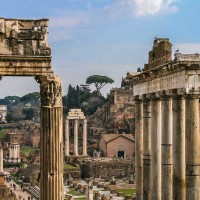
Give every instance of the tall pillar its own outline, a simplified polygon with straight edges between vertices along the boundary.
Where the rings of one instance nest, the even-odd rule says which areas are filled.
[[[63,119],[62,116],[63,111],[62,106],[62,96],[61,81],[58,76],[40,76],[35,79],[40,83],[41,103],[41,130],[40,141],[41,145],[40,156],[40,169],[41,173],[40,184],[40,200],[64,200],[63,189],[63,145],[62,122]]]
[[[75,119],[74,122],[75,122],[74,125],[74,153],[76,157],[78,154],[78,119]]]
[[[151,147],[151,162],[150,166],[151,170],[151,181],[150,186],[151,190],[150,191],[150,195],[152,200],[161,200],[161,103],[159,99],[155,98],[153,98],[151,102]]]
[[[3,172],[3,149],[0,149],[0,172]]]
[[[69,156],[69,119],[66,119],[65,124],[65,156]]]
[[[199,122],[199,98],[195,96],[189,95],[186,98],[186,199],[189,200],[199,200],[200,198],[200,143]]]
[[[86,156],[87,154],[87,119],[84,119],[83,122],[83,153],[82,154]]]
[[[183,97],[179,96],[175,96],[173,99],[172,108],[173,106],[173,199],[181,200],[185,200],[186,199],[185,186],[185,137],[185,100]]]
[[[136,200],[140,200],[143,199],[143,105],[141,100],[137,99],[135,102],[135,162],[136,180]]]
[[[161,185],[162,191],[162,199],[165,200],[172,200],[172,185],[173,181],[172,174],[172,102],[170,97],[168,96],[163,96],[161,100],[161,126],[162,139],[161,140],[162,153],[161,157],[162,169],[161,168],[162,176],[162,182],[161,180],[162,187]]]
[[[151,147],[151,110],[150,101],[149,99],[145,99],[143,103],[143,143],[143,177],[144,175],[143,182],[143,199],[146,200],[150,200],[150,165]]]

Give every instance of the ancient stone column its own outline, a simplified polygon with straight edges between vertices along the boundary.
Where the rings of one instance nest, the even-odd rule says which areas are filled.
[[[190,95],[189,94],[186,98],[186,199],[189,200],[199,200],[200,198],[200,142],[199,121],[199,100],[198,96]]]
[[[75,119],[74,122],[74,153],[77,157],[78,153],[78,119]]]
[[[138,200],[143,199],[143,105],[141,100],[137,99],[135,99],[135,165],[136,183],[136,199]]]
[[[65,123],[66,121],[65,126],[65,156],[69,156],[69,119],[66,119]]]
[[[3,172],[3,149],[0,149],[0,172]]]
[[[153,98],[151,102],[151,162],[150,166],[151,170],[151,179],[150,186],[151,190],[150,191],[150,195],[152,200],[161,200],[161,103],[159,99],[155,98]]]
[[[162,199],[165,200],[172,200],[172,185],[173,181],[172,174],[172,102],[170,97],[168,96],[163,96],[161,100],[161,126],[162,139],[161,140],[162,153],[161,157],[162,169],[161,168],[162,174],[162,182],[161,180],[162,187],[161,185],[162,191]]]
[[[93,200],[93,189],[92,182],[90,179],[88,182],[88,186],[87,199],[89,200]]]
[[[40,168],[41,172],[40,185],[40,200],[64,200],[63,191],[63,145],[62,122],[63,118],[62,113],[63,115],[62,102],[62,96],[61,81],[58,76],[40,76],[35,79],[40,83],[41,103],[41,130],[40,143],[41,147],[40,152]]]
[[[179,96],[175,96],[173,99],[173,150],[173,199],[181,200],[185,200],[185,183],[185,133],[185,100],[183,97]]]
[[[82,153],[85,157],[87,154],[87,119],[84,119],[83,122],[83,151]]]
[[[145,99],[143,103],[143,174],[144,178],[143,179],[143,199],[145,200],[149,200],[150,198],[150,165],[151,147],[151,110],[150,101],[149,99]]]

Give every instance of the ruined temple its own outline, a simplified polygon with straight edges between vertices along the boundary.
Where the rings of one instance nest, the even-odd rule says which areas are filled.
[[[133,95],[135,102],[135,142],[136,150],[135,154],[136,186],[136,199],[140,199],[147,200],[152,199],[156,200],[165,199],[196,200],[200,199],[200,118],[199,111],[200,107],[199,103],[200,95],[200,54],[196,53],[192,54],[184,54],[176,50],[173,61],[171,54],[171,44],[168,39],[156,38],[154,41],[152,50],[149,53],[149,62],[146,64],[143,72],[128,72],[126,80],[133,85]]]
[[[41,110],[40,126],[41,130],[40,139],[40,169],[41,173],[40,180],[40,200],[60,200],[64,199],[63,188],[63,138],[62,121],[63,117],[62,100],[62,86],[60,77],[53,73],[51,61],[51,49],[47,41],[48,25],[49,20],[47,19],[32,20],[24,19],[10,19],[0,18],[0,78],[7,76],[30,76],[35,78],[36,82],[40,84],[41,105],[40,112]]]

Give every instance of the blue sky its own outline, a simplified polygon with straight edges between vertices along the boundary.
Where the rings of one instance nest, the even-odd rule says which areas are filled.
[[[61,76],[63,84],[63,94],[67,94],[67,89],[70,82],[74,87],[78,84],[84,84],[87,77],[94,74],[106,75],[114,79],[115,82],[111,85],[107,85],[103,91],[105,95],[112,87],[119,87],[121,82],[121,78],[125,76],[128,71],[133,71],[147,62],[147,53],[151,49],[154,37],[169,37],[173,45],[173,50],[179,48],[182,53],[200,53],[200,28],[199,24],[200,14],[200,0],[22,0],[0,0],[0,16],[6,18],[16,18],[31,19],[50,18],[50,23],[48,39],[53,51],[52,64],[55,73]],[[1,81],[1,90],[0,97],[11,95],[16,95],[21,96],[29,92],[39,91],[39,87],[33,78],[12,78],[4,77]]]

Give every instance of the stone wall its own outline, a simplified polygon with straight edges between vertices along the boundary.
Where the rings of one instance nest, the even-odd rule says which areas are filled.
[[[113,160],[109,161],[86,161],[86,162],[81,164],[81,168],[82,178],[88,178],[92,177],[99,178],[99,177],[104,178],[110,178],[113,176],[115,176],[117,178],[124,176],[129,176],[132,174],[133,170],[134,169],[131,169],[132,166],[131,161],[119,160]]]

